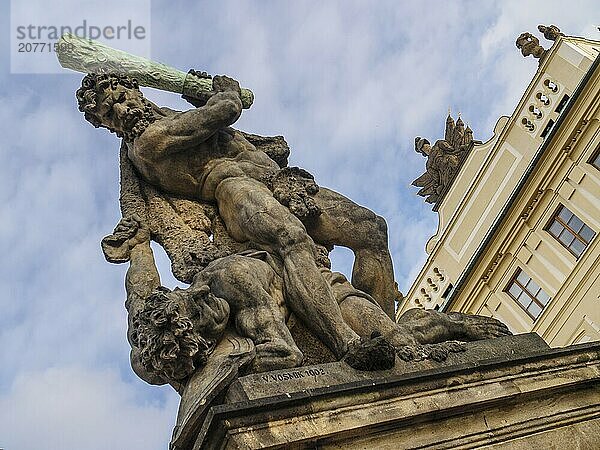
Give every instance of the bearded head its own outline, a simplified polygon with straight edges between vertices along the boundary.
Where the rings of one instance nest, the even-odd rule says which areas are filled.
[[[76,93],[79,109],[83,113],[86,120],[96,127],[104,127],[130,142],[143,133],[147,126],[155,120],[153,104],[145,99],[136,80],[125,75],[105,74],[88,74],[83,78],[81,86]]]

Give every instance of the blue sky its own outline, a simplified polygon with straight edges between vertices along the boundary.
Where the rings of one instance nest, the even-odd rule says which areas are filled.
[[[487,140],[499,115],[510,115],[538,65],[532,58],[523,59],[513,42],[522,31],[536,32],[536,25],[555,23],[567,34],[599,38],[596,1],[553,1],[453,2],[431,1],[253,1],[175,2],[156,0],[151,2],[151,57],[184,70],[194,67],[215,74],[229,74],[254,91],[256,104],[243,114],[236,127],[256,134],[284,134],[292,150],[291,163],[310,170],[321,185],[335,189],[387,218],[397,281],[405,292],[425,259],[424,244],[437,226],[436,216],[409,185],[424,169],[425,159],[414,152],[414,136],[441,139],[448,107],[472,126],[476,139]],[[81,80],[81,75],[18,75],[10,73],[9,4],[4,0],[0,9],[3,36],[0,42],[0,211],[0,449],[165,449],[177,414],[178,396],[168,388],[147,387],[129,369],[123,282],[126,267],[106,264],[98,243],[118,222],[118,140],[110,133],[92,128],[77,110],[74,94]],[[188,106],[176,95],[146,90],[148,98],[160,104],[180,109]],[[348,274],[352,255],[345,250],[334,251],[334,267]],[[172,284],[164,256],[159,256],[164,285]],[[48,1],[49,8],[65,8],[62,1]]]

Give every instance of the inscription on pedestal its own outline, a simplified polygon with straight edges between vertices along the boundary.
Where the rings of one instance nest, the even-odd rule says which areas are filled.
[[[316,367],[312,368],[308,368],[300,370],[296,370],[288,372],[278,373],[272,373],[266,374],[261,376],[261,380],[266,383],[281,382],[301,379],[313,377],[316,378],[327,374],[327,371],[322,367]]]

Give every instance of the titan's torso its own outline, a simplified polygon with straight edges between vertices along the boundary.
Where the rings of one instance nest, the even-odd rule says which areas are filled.
[[[265,175],[279,170],[277,164],[263,152],[258,150],[237,131],[231,128],[227,128],[219,131],[206,141],[200,143],[188,149],[158,155],[137,146],[129,144],[129,153],[130,159],[143,177],[151,184],[169,193],[189,198],[195,198],[206,201],[215,201],[214,194],[219,183],[225,179],[233,177],[249,177],[259,180]]]

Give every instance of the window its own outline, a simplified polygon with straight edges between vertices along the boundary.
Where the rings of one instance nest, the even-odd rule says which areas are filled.
[[[545,307],[549,303],[550,298],[528,275],[519,268],[516,272],[504,291],[517,302],[534,320],[538,318]]]
[[[554,120],[550,119],[544,129],[540,135],[543,138],[547,137],[546,136],[552,128],[554,124]]]
[[[559,103],[555,110],[555,112],[560,114],[562,111],[564,107],[568,102],[569,98],[569,96],[565,94]]]
[[[599,146],[595,154],[589,162],[592,165],[597,169],[600,170],[600,146]]]
[[[595,232],[568,209],[561,205],[556,212],[551,222],[546,230],[554,237],[578,259],[595,235]]]
[[[441,298],[446,299],[452,290],[453,288],[453,285],[450,283],[447,287],[443,294],[442,293]]]

